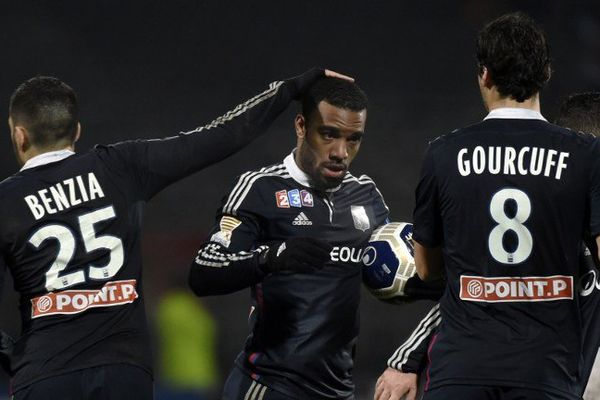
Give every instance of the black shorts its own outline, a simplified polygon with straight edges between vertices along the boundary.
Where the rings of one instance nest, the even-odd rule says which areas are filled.
[[[234,367],[228,377],[223,390],[222,400],[293,400],[293,398],[271,389],[254,380],[237,367]]]
[[[150,373],[139,367],[127,364],[112,364],[88,368],[47,378],[36,382],[14,393],[13,400],[148,400],[153,400],[153,381]]]
[[[426,391],[423,400],[446,400],[450,399],[471,400],[572,400],[573,397],[562,396],[538,390],[512,387],[479,386],[475,385],[447,385]]]

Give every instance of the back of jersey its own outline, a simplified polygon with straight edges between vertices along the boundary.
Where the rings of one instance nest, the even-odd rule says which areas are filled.
[[[269,88],[206,125],[162,139],[138,140],[97,147],[88,153],[76,155],[69,150],[49,151],[28,159],[23,170],[0,183],[0,247],[4,263],[0,265],[0,282],[6,265],[10,267],[16,290],[20,293],[23,329],[10,362],[14,375],[12,385],[15,392],[33,382],[55,375],[94,366],[117,363],[133,364],[150,371],[151,365],[141,288],[140,224],[142,205],[165,187],[229,156],[266,131],[270,124],[325,71],[313,69],[299,76],[270,84]]]
[[[82,155],[63,154],[66,158],[25,169],[0,184],[0,236],[3,256],[12,273],[16,289],[20,295],[20,306],[23,324],[22,334],[16,344],[12,365],[14,374],[13,387],[15,391],[39,379],[87,367],[118,362],[133,364],[149,370],[151,365],[143,303],[141,299],[140,214],[143,197],[134,174],[120,163],[115,148],[98,148]]]
[[[430,144],[417,193],[414,239],[428,247],[442,246],[449,287],[441,301],[442,321],[439,333],[432,343],[429,387],[455,383],[526,387],[571,395],[578,377],[581,327],[575,293],[578,265],[579,244],[593,210],[590,199],[594,187],[599,187],[594,166],[600,158],[598,143],[591,136],[575,133],[548,123],[544,119],[525,114],[522,118],[493,118],[442,137]]]

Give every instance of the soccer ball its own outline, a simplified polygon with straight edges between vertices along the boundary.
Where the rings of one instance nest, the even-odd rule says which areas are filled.
[[[363,268],[362,272],[363,282],[369,291],[377,298],[387,300],[406,296],[405,290],[406,282],[415,275],[416,271],[414,260],[414,249],[412,241],[412,223],[393,222],[377,228],[373,233],[363,256]]]

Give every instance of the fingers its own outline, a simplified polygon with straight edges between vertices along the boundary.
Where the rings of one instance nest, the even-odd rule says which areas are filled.
[[[408,400],[416,400],[417,390],[416,374],[404,373],[388,368],[377,380],[375,389],[374,400],[399,400],[403,399]]]
[[[325,69],[325,76],[343,79],[352,82],[356,81],[351,77],[331,70]]]
[[[405,400],[416,400],[417,390],[417,388],[415,387],[411,387],[405,398]]]
[[[382,377],[379,377],[376,384],[376,389],[374,395],[374,400],[378,400],[382,399],[382,395],[384,390],[384,386],[383,382]]]

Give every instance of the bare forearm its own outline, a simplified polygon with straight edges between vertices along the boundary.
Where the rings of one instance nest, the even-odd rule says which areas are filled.
[[[423,281],[429,281],[442,278],[443,274],[443,265],[442,252],[440,247],[430,248],[422,245],[416,241],[414,241],[415,249],[415,261],[417,273]]]

